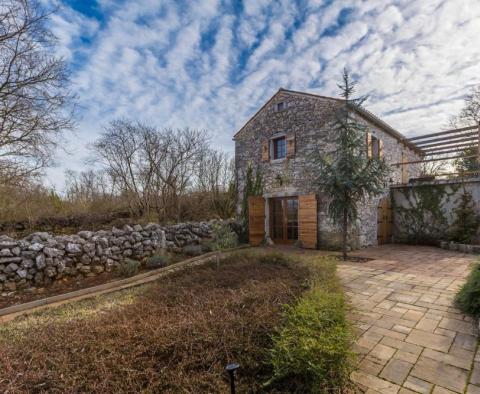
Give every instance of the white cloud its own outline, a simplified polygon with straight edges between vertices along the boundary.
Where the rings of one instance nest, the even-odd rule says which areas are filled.
[[[303,10],[290,1],[254,0],[245,2],[241,13],[235,16],[233,9],[216,0],[179,2],[148,0],[121,3],[117,1],[101,0],[100,7],[106,14],[102,24],[65,6],[52,22],[61,43],[61,53],[75,63],[79,53],[84,59],[73,75],[74,87],[80,98],[81,111],[78,132],[80,140],[71,139],[72,157],[59,156],[62,166],[51,172],[56,180],[64,167],[83,167],[82,158],[87,154],[86,143],[95,139],[104,124],[114,117],[125,116],[162,126],[206,128],[211,131],[217,148],[233,151],[231,136],[279,87],[310,91],[321,94],[338,96],[336,84],[344,65],[359,77],[359,92],[372,94],[367,107],[407,135],[439,130],[461,106],[461,98],[470,86],[480,83],[480,47],[476,45],[480,32],[480,3],[476,0],[371,0],[364,2],[353,0],[334,1],[329,5],[322,1],[311,1]],[[344,24],[336,24],[346,8],[349,12]],[[322,36],[325,30],[335,28],[335,35]],[[86,36],[90,42],[79,41]]]

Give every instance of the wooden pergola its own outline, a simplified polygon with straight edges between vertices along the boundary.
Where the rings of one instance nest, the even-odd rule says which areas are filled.
[[[480,165],[480,124],[476,125],[448,130],[414,137],[405,141],[413,144],[421,151],[422,159],[413,161],[406,161],[393,164],[399,166],[440,161],[444,161],[456,159],[468,159],[477,158]],[[457,173],[450,173],[448,174],[436,174],[439,175],[454,175]],[[466,151],[472,151],[475,153],[465,154]],[[467,172],[461,175],[469,175]]]

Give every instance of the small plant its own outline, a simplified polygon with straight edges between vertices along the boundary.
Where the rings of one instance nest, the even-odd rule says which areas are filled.
[[[118,267],[118,274],[121,276],[126,277],[130,277],[135,275],[139,272],[140,266],[140,262],[136,260],[126,258]]]
[[[470,315],[476,317],[480,317],[480,262],[477,262],[473,267],[468,277],[466,282],[457,294],[455,300],[455,304],[462,312]]]
[[[264,264],[268,264],[284,266],[288,266],[291,260],[292,259],[287,257],[283,254],[278,252],[271,252],[273,253],[264,254],[259,256],[258,259],[259,263]]]
[[[159,268],[167,266],[170,262],[170,257],[167,255],[158,254],[154,254],[146,259],[146,268],[152,269],[157,268]]]
[[[211,250],[221,250],[233,248],[238,245],[238,238],[236,233],[231,229],[229,225],[221,224],[216,224],[213,228],[214,239],[211,244]]]

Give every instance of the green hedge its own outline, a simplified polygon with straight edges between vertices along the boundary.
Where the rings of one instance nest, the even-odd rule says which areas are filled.
[[[273,376],[265,387],[286,389],[292,392],[314,392],[339,391],[347,384],[349,375],[352,369],[353,359],[353,354],[350,349],[353,342],[353,336],[346,317],[347,308],[342,288],[336,276],[336,266],[333,261],[326,259],[316,259],[313,263],[309,258],[308,263],[313,269],[313,278],[310,288],[297,303],[285,307],[284,316],[284,323],[273,337],[273,347],[270,353],[270,361],[273,368]]]
[[[466,282],[457,294],[455,300],[455,304],[461,311],[465,313],[476,317],[480,317],[480,263],[476,263],[473,267],[468,277]]]

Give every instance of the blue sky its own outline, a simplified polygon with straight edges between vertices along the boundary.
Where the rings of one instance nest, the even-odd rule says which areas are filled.
[[[68,61],[72,74],[72,88],[79,98],[76,133],[65,137],[65,150],[58,153],[58,166],[48,171],[47,181],[61,189],[64,169],[80,170],[87,167],[88,147],[109,120],[116,117],[129,117],[162,127],[188,127],[208,129],[213,136],[216,148],[233,152],[232,135],[280,87],[338,96],[336,84],[345,65],[358,78],[359,93],[371,95],[366,107],[408,136],[436,131],[446,125],[449,116],[458,112],[468,88],[480,82],[480,0],[341,0],[256,0],[234,1],[206,0],[124,0],[63,0],[59,14],[52,16],[51,27],[59,39],[59,53]],[[42,0],[48,5],[55,0]]]

